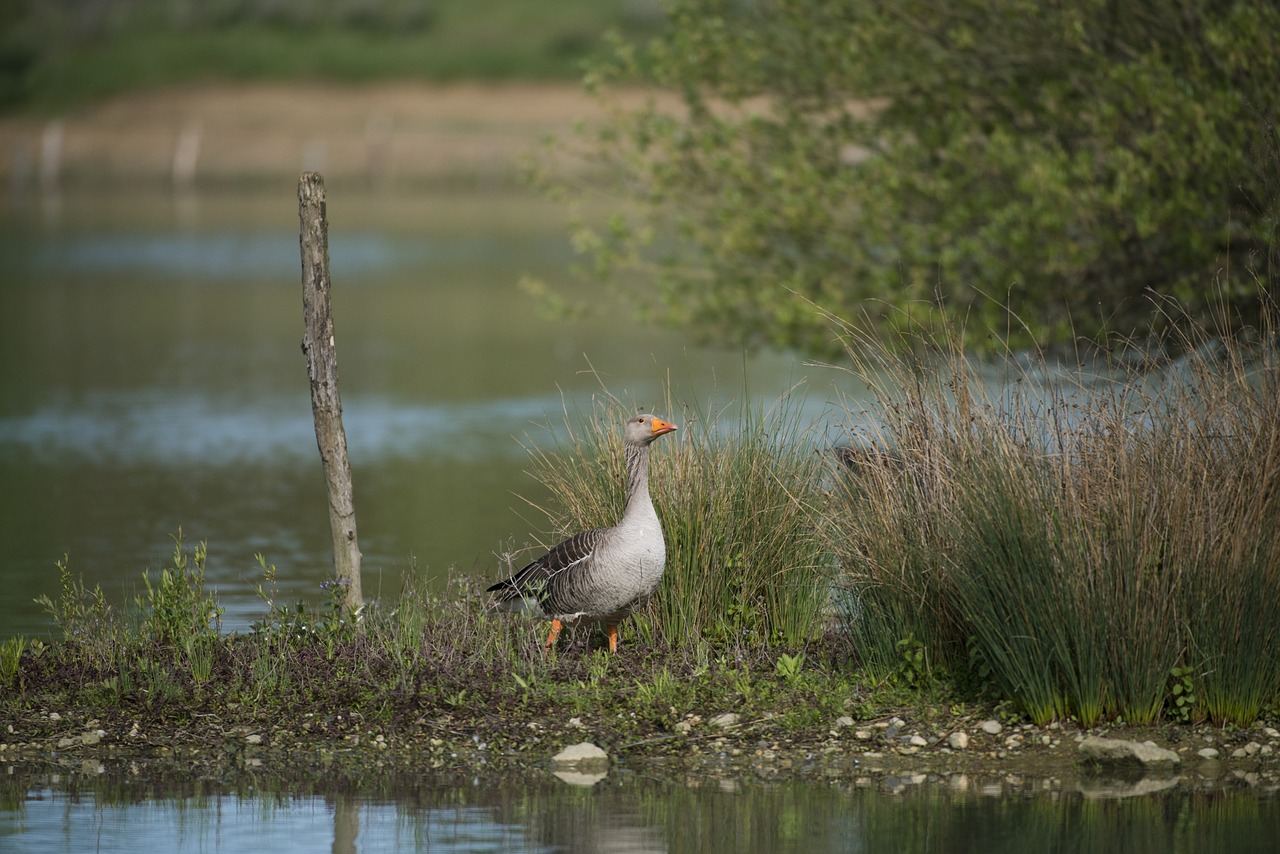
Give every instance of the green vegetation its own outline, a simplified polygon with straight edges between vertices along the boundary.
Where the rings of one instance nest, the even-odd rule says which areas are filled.
[[[1165,717],[1247,725],[1276,702],[1280,681],[1280,496],[1280,369],[1273,326],[1246,338],[1190,336],[1172,343],[1181,356],[1153,370],[1149,345],[1115,353],[1111,363],[1071,371],[1011,357],[997,383],[956,346],[941,348],[942,370],[881,348],[868,358],[870,341],[850,340],[857,367],[880,401],[881,426],[852,434],[853,452],[832,542],[847,573],[843,604],[848,631],[873,673],[890,674],[903,668],[900,638],[919,638],[930,670],[960,684],[990,682],[1000,697],[1014,699],[1036,723],[1071,716],[1086,726],[1112,718],[1145,725]]]
[[[823,502],[821,481],[827,467],[805,438],[796,409],[784,400],[768,411],[746,405],[714,413],[689,406],[679,415],[679,438],[655,451],[650,464],[658,512],[663,521],[668,553],[661,597],[635,619],[642,641],[679,645],[689,638],[734,646],[802,645],[821,633],[821,621],[831,581],[828,560],[814,523]],[[610,399],[584,419],[565,416],[570,438],[568,458],[535,449],[533,475],[549,488],[556,505],[548,514],[562,534],[614,523],[622,514],[624,463],[617,427],[636,409]]]
[[[844,329],[856,372],[876,395],[870,411],[848,406],[848,439],[837,465],[816,453],[786,400],[769,410],[684,411],[679,436],[650,460],[668,543],[668,574],[654,601],[622,626],[622,653],[610,656],[593,628],[569,629],[555,653],[542,651],[545,626],[495,609],[474,579],[452,578],[443,594],[412,576],[402,594],[349,614],[336,584],[320,609],[278,602],[274,568],[261,558],[264,618],[245,635],[220,633],[220,605],[204,584],[205,547],[176,539],[171,566],[148,576],[132,611],[119,613],[61,562],[61,594],[42,600],[60,634],[53,644],[10,638],[0,649],[0,713],[70,706],[95,717],[139,716],[173,722],[212,704],[243,727],[278,715],[307,720],[316,737],[346,736],[353,716],[391,728],[464,720],[518,752],[529,722],[590,718],[614,745],[669,739],[676,724],[727,711],[748,715],[773,733],[822,734],[842,715],[873,718],[900,707],[1015,705],[1030,721],[1250,724],[1278,710],[1280,673],[1280,363],[1274,326],[1246,336],[1189,335],[1168,347],[1178,355],[1155,365],[1146,346],[1086,369],[1012,357],[999,369],[967,360],[957,338],[879,346],[852,328]],[[608,397],[584,418],[566,418],[566,455],[531,448],[532,470],[554,497],[550,515],[562,532],[616,519],[623,465],[615,426],[634,408]]]
[[[129,90],[213,80],[314,80],[357,82],[381,79],[571,79],[580,75],[583,61],[604,48],[603,34],[609,27],[633,37],[653,30],[662,20],[657,4],[568,0],[547,3],[507,2],[475,3],[441,0],[101,0],[90,4],[69,0],[17,0],[0,8],[0,107],[58,108]]]
[[[603,175],[620,201],[614,217],[585,219],[573,237],[595,277],[638,268],[658,285],[634,290],[652,315],[718,341],[796,348],[811,354],[839,355],[825,316],[868,317],[888,331],[928,324],[964,329],[970,345],[991,345],[990,334],[1018,346],[1132,335],[1146,327],[1150,294],[1175,298],[1194,317],[1207,322],[1219,294],[1242,325],[1257,320],[1261,294],[1275,296],[1280,267],[1280,32],[1280,7],[1269,0],[1147,0],[1119,4],[1103,0],[928,0],[863,2],[672,0],[663,34],[641,50],[626,41],[588,77],[609,105],[613,87],[641,83],[670,94],[639,108],[616,106],[612,122],[586,131],[599,168],[581,192],[594,195]]]

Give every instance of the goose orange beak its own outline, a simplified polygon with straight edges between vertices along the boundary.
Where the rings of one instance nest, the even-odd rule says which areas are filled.
[[[676,425],[662,420],[656,417],[652,419],[652,432],[654,436],[659,436],[677,430]]]

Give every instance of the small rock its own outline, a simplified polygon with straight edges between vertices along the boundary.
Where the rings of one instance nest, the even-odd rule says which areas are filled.
[[[948,744],[952,749],[959,750],[963,750],[967,748],[969,743],[969,736],[964,731],[957,731],[951,733],[948,737]]]
[[[1214,748],[1206,747],[1197,751],[1197,755],[1206,760],[1217,760],[1220,756],[1220,752]]]
[[[100,731],[95,730],[82,733],[80,739],[82,744],[87,745],[95,745],[100,743],[102,737],[99,733]]]
[[[1231,757],[1235,759],[1242,759],[1247,757],[1248,755],[1247,751],[1243,748],[1237,748],[1231,752]]]
[[[65,737],[60,738],[57,744],[58,748],[65,748],[77,744],[77,742],[74,738],[63,736]]]
[[[1263,729],[1263,733],[1269,738],[1275,739],[1276,738],[1280,738],[1280,731],[1272,727],[1267,727]]]
[[[908,740],[908,744],[912,746],[919,747],[927,746],[928,742],[926,739],[919,735],[913,735]]]
[[[840,717],[835,720],[834,725],[837,728],[846,728],[854,725],[854,719],[850,716],[846,715]]]
[[[1259,755],[1265,756],[1269,756],[1274,752],[1274,748],[1269,745],[1262,745],[1259,750]]]
[[[52,721],[61,721],[61,715],[56,712],[50,712],[48,715],[48,719]]]
[[[568,766],[578,768],[590,766],[608,766],[608,757],[606,752],[596,745],[589,742],[584,742],[564,748],[551,759],[553,765],[563,767]]]
[[[571,717],[568,722],[568,726],[574,728],[583,728],[583,724],[580,717]]]
[[[874,734],[869,730],[862,729],[855,731],[854,736],[859,740],[870,740]]]
[[[1092,736],[1080,743],[1079,750],[1086,761],[1102,764],[1117,765],[1136,765],[1146,767],[1158,767],[1180,764],[1181,759],[1176,752],[1152,745],[1123,740]]]
[[[1003,726],[997,721],[993,719],[990,719],[981,723],[980,727],[983,732],[990,735],[999,735],[1003,730]]]
[[[1244,746],[1243,749],[1248,756],[1252,756],[1258,753],[1263,746],[1257,742],[1251,741]]]
[[[735,713],[724,713],[711,718],[709,723],[722,729],[728,729],[737,725],[740,719],[739,715]]]
[[[682,734],[688,734],[692,728],[692,723],[688,720],[684,720],[677,722],[674,726],[674,730]]]
[[[245,737],[246,742],[251,745],[258,745],[262,743],[262,736],[259,734],[251,734]]]

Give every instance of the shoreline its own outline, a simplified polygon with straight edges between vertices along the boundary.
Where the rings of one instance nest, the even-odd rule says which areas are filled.
[[[476,776],[574,771],[551,761],[559,749],[586,741],[602,747],[609,757],[607,767],[591,767],[587,782],[597,782],[613,771],[685,778],[862,784],[884,778],[934,779],[977,792],[999,780],[1032,781],[1041,789],[1078,790],[1096,797],[1141,794],[1181,784],[1201,788],[1240,787],[1280,793],[1280,732],[1267,726],[1238,730],[1199,725],[1171,725],[1153,728],[1117,726],[1082,730],[1071,724],[1004,724],[998,733],[985,733],[978,718],[951,715],[931,722],[913,721],[905,712],[873,721],[840,726],[825,733],[787,731],[778,717],[742,718],[726,727],[698,718],[688,732],[651,730],[626,742],[575,718],[559,724],[520,721],[529,734],[523,745],[510,744],[508,724],[495,729],[490,721],[464,721],[447,715],[420,719],[404,726],[368,725],[358,712],[334,721],[308,712],[298,719],[273,724],[222,720],[212,713],[195,716],[181,727],[164,728],[125,716],[109,722],[44,712],[0,723],[0,764],[33,768],[87,768],[101,774],[117,762],[219,779],[243,770],[292,776],[314,773],[344,777],[406,773]],[[1091,764],[1082,758],[1078,744],[1089,735],[1154,744],[1178,753],[1180,764],[1146,768],[1133,764]],[[948,735],[959,731],[969,735],[965,749],[948,747]],[[1217,759],[1202,758],[1197,751],[1216,749]]]

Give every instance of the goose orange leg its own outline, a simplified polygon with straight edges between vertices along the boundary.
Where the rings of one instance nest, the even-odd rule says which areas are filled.
[[[610,651],[616,654],[617,648],[618,628],[616,624],[608,624],[606,629],[608,638]]]
[[[546,649],[550,650],[554,647],[560,635],[562,628],[562,621],[553,618],[550,632],[546,644]]]

